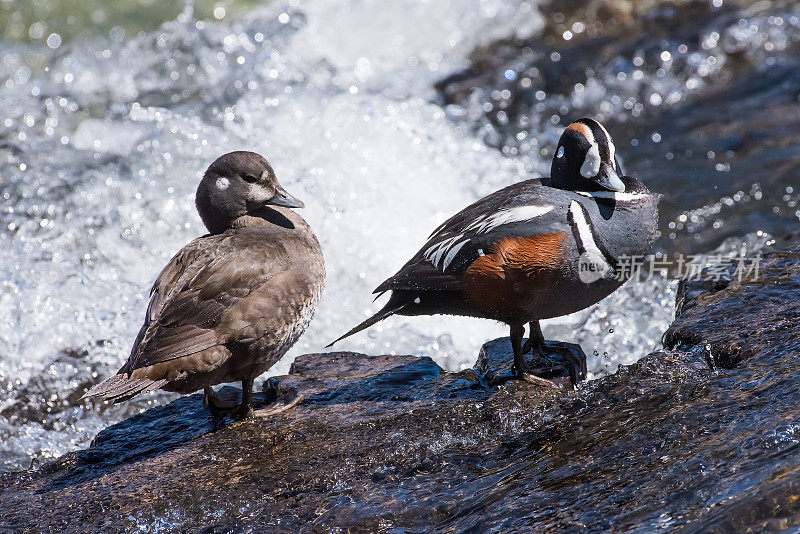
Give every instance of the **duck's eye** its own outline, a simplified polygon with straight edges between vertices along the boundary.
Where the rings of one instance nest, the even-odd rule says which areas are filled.
[[[243,180],[249,183],[254,183],[258,181],[258,178],[254,176],[249,174],[246,174],[242,176]]]

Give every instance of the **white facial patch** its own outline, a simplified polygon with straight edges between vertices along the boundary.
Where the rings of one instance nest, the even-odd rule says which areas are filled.
[[[591,144],[590,148],[586,154],[579,173],[585,178],[589,179],[598,175],[600,170],[601,162],[601,157],[599,152],[599,148],[593,137],[589,140]]]
[[[556,158],[563,158],[564,156],[565,150],[563,145],[559,147],[559,148],[556,155]]]
[[[273,198],[273,193],[266,188],[260,184],[256,183],[254,184],[249,184],[249,189],[250,193],[249,198],[252,201],[257,203],[262,202],[266,202]]]
[[[228,188],[230,184],[230,183],[228,179],[224,177],[218,177],[215,183],[215,186],[220,190],[224,190]]]

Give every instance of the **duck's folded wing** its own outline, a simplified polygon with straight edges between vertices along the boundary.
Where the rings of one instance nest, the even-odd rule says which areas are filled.
[[[474,220],[484,214],[494,212],[525,201],[525,199],[535,194],[542,183],[542,179],[531,179],[513,184],[488,195],[468,206],[445,221],[432,231],[429,236],[429,240],[443,234],[460,232],[473,223]]]
[[[390,290],[406,289],[411,290],[455,290],[460,288],[462,274],[477,259],[493,251],[497,244],[506,239],[528,239],[543,235],[560,234],[569,230],[565,222],[566,217],[562,206],[552,204],[530,195],[519,194],[512,197],[504,203],[490,202],[474,204],[451,219],[454,223],[443,225],[399,272],[380,285],[375,291],[379,293]]]
[[[153,287],[145,321],[134,343],[129,360],[120,372],[130,373],[135,369],[186,356],[229,341],[215,329],[223,320],[227,310],[277,273],[286,269],[288,264],[283,260],[287,255],[279,244],[262,243],[257,247],[236,247],[232,241],[236,238],[224,235],[209,236],[196,240],[185,247],[169,262],[158,277]],[[276,247],[281,250],[269,250]]]

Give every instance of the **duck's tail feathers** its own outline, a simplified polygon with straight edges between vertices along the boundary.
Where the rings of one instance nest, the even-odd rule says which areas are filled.
[[[400,311],[411,303],[409,302],[398,302],[393,296],[384,307],[372,316],[356,326],[326,346],[326,348],[330,347],[341,340],[361,331],[390,316]]]
[[[94,386],[85,393],[82,398],[97,397],[114,403],[118,403],[129,399],[137,395],[155,390],[160,388],[168,382],[166,379],[158,380],[142,379],[130,377],[127,373],[120,373],[109,378]]]

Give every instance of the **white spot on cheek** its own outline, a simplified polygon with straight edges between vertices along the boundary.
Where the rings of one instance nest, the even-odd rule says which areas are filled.
[[[559,148],[556,155],[557,158],[563,158],[564,156],[565,150],[563,145],[559,147]]]
[[[598,146],[595,142],[593,142],[584,159],[583,165],[581,166],[580,173],[583,177],[589,179],[598,176],[601,164],[601,159]]]
[[[259,184],[251,184],[249,189],[250,191],[250,199],[254,202],[266,202],[270,200],[274,195],[274,193],[263,186]]]
[[[223,190],[227,189],[228,188],[230,183],[228,179],[224,177],[220,177],[216,180],[215,184],[218,189]]]

